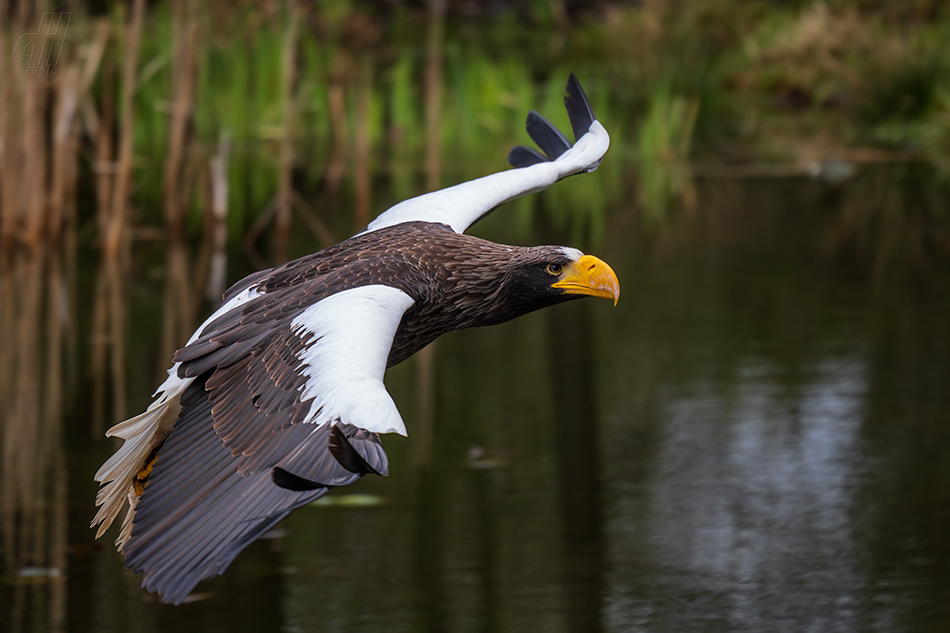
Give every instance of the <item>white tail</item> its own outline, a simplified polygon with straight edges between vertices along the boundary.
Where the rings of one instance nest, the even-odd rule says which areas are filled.
[[[90,526],[100,525],[95,538],[101,537],[108,529],[128,501],[129,507],[116,543],[120,551],[123,544],[131,533],[134,511],[138,498],[133,486],[133,482],[146,463],[153,450],[161,444],[171,431],[180,411],[180,397],[195,379],[191,378],[182,379],[177,376],[178,363],[169,372],[169,377],[156,392],[157,397],[145,412],[115,425],[107,431],[106,436],[123,438],[124,443],[102,466],[95,475],[95,480],[103,484],[98,493],[96,503],[99,509]]]

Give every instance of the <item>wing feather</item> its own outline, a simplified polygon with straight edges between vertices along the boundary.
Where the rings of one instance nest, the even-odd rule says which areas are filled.
[[[566,88],[565,105],[575,138],[578,142],[582,136],[587,133],[596,118],[590,103],[574,73],[570,73]]]
[[[545,156],[525,147],[517,146],[509,155],[509,161],[518,168],[497,173],[404,201],[385,211],[369,224],[364,233],[406,222],[421,221],[445,224],[458,233],[463,233],[473,224],[503,203],[545,189],[561,179],[574,174],[596,170],[609,146],[609,136],[601,124],[594,117],[593,110],[576,77],[571,73],[567,86],[565,102],[577,141],[573,147],[556,127],[535,112],[528,115],[528,133],[550,157]]]
[[[520,168],[550,161],[547,157],[536,150],[520,145],[516,145],[511,151],[508,156],[507,160],[513,167]]]
[[[336,426],[297,425],[278,433],[274,443],[282,449],[273,453],[289,453],[274,466],[300,479],[325,484],[303,491],[290,490],[276,485],[271,469],[242,476],[238,469],[239,457],[234,457],[207,422],[212,404],[205,387],[205,377],[199,377],[182,398],[182,411],[174,431],[167,441],[135,511],[131,535],[121,550],[126,554],[126,567],[143,574],[143,587],[159,593],[167,602],[180,603],[197,583],[220,573],[245,547],[296,508],[325,494],[328,486],[352,484],[362,473],[351,471],[333,457],[327,447]],[[354,434],[364,446],[360,453],[382,461],[377,473],[386,474],[386,459],[376,435],[357,428]]]
[[[546,155],[548,160],[555,160],[567,151],[572,145],[561,131],[543,116],[533,110],[528,113],[526,124],[526,130],[530,136]]]
[[[393,338],[404,313],[414,302],[405,292],[387,286],[371,285],[344,290],[296,310],[285,310],[268,326],[266,335],[249,324],[260,321],[259,311],[271,309],[268,301],[255,299],[238,308],[243,318],[235,320],[223,315],[205,325],[193,343],[228,339],[228,344],[182,362],[170,380],[182,383],[177,420],[161,446],[140,498],[133,498],[120,549],[126,556],[126,566],[143,574],[143,586],[175,604],[184,599],[196,583],[220,573],[245,547],[296,508],[321,496],[330,487],[352,484],[365,474],[388,474],[388,462],[375,429],[405,431],[400,417],[382,381]],[[254,345],[215,331],[216,323],[241,328]],[[247,350],[237,359],[234,347]],[[196,367],[206,367],[203,374],[193,375]],[[138,421],[122,427],[135,430]]]

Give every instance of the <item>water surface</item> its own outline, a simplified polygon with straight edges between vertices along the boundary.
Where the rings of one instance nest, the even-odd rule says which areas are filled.
[[[409,427],[410,438],[386,437],[392,473],[336,492],[350,504],[306,506],[245,552],[223,577],[198,587],[194,602],[177,608],[158,604],[141,590],[108,543],[92,540],[93,472],[114,447],[99,434],[111,420],[116,374],[111,360],[92,373],[93,289],[97,262],[91,253],[80,255],[74,331],[60,358],[45,332],[0,334],[7,356],[16,345],[24,351],[3,379],[36,395],[34,409],[23,404],[6,418],[2,515],[8,563],[0,593],[5,630],[131,631],[489,631],[941,631],[950,627],[950,360],[950,261],[939,245],[939,210],[925,191],[936,187],[909,167],[863,168],[853,180],[835,186],[802,178],[698,181],[697,208],[646,221],[623,191],[610,201],[604,240],[593,244],[554,231],[539,212],[532,235],[511,234],[502,209],[474,233],[523,243],[568,242],[600,255],[614,267],[624,288],[620,305],[589,299],[540,312],[503,326],[447,335],[435,347],[433,384],[422,386],[414,360],[390,371],[387,381]],[[145,245],[123,298],[130,335],[121,365],[129,412],[146,407],[167,358],[169,268],[161,245]],[[33,280],[46,296],[55,266],[47,262],[36,272],[23,264],[17,288]],[[17,382],[20,370],[57,381],[52,404],[49,387]],[[31,471],[10,452],[17,446],[38,447]],[[36,437],[28,440],[14,420],[33,420]],[[41,369],[23,367],[31,344]],[[428,405],[432,411],[431,434],[421,422]],[[192,328],[211,307],[197,307]],[[247,266],[232,260],[233,279]],[[30,505],[23,490],[39,491]],[[37,315],[49,314],[41,298]]]

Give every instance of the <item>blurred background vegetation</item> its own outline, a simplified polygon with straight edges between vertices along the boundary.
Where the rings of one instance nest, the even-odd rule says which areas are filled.
[[[628,192],[647,218],[662,216],[671,205],[694,206],[693,175],[805,173],[832,179],[849,176],[857,162],[920,161],[950,171],[950,10],[939,0],[880,1],[868,0],[807,1],[645,0],[641,2],[530,0],[485,3],[457,1],[189,2],[172,0],[152,3],[76,3],[58,9],[52,19],[68,23],[61,54],[46,75],[36,75],[39,53],[26,66],[21,33],[33,33],[45,4],[0,2],[3,48],[17,53],[0,60],[3,212],[0,233],[4,246],[61,236],[66,225],[97,236],[106,251],[114,252],[137,230],[139,237],[158,227],[213,239],[215,222],[224,223],[230,240],[253,247],[272,220],[276,226],[272,256],[286,259],[291,222],[302,221],[321,242],[341,239],[396,200],[503,168],[506,149],[525,140],[523,118],[532,107],[563,124],[562,91],[567,72],[576,72],[614,139],[605,182],[616,186],[627,178],[619,171],[633,164],[638,187]],[[594,183],[547,199],[552,217],[601,234],[603,196]],[[373,179],[387,179],[394,199],[372,199]],[[332,204],[317,210],[308,201],[319,196]],[[518,218],[527,223],[531,204],[523,201]]]

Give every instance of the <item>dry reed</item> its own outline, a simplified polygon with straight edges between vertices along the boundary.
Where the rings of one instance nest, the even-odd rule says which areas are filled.
[[[212,302],[220,300],[225,290],[227,261],[227,221],[229,188],[227,178],[228,166],[231,148],[231,137],[229,132],[225,130],[220,137],[217,151],[210,161],[212,210],[211,217],[212,252],[207,283],[206,298]]]
[[[280,162],[275,225],[275,255],[278,261],[286,261],[288,254],[288,244],[293,200],[292,187],[292,174],[294,159],[291,132],[293,128],[295,115],[295,101],[294,90],[296,74],[296,61],[298,24],[300,13],[295,0],[287,0],[287,22],[282,54],[283,80],[282,84],[283,102],[283,121],[284,131],[281,142]]]
[[[16,579],[10,624],[13,630],[32,628],[59,631],[65,626],[65,586],[62,580],[67,566],[66,494],[67,476],[61,429],[65,390],[69,385],[67,349],[76,345],[76,235],[81,127],[89,109],[90,89],[102,61],[106,38],[102,30],[85,33],[65,14],[44,13],[29,3],[21,3],[15,15],[7,2],[0,2],[0,18],[13,18],[0,29],[0,45],[15,54],[0,56],[0,162],[4,166],[0,173],[0,399],[6,404],[0,414],[0,527],[6,578]],[[80,36],[91,35],[84,46],[66,46],[67,26]],[[42,614],[42,624],[31,623],[32,614]]]

